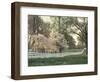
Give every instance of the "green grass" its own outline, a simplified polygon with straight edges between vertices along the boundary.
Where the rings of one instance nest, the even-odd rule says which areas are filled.
[[[43,66],[56,65],[68,65],[81,64],[87,64],[88,63],[87,59],[87,55],[76,55],[72,56],[73,55],[64,57],[52,58],[34,58],[28,59],[28,66]]]
[[[64,52],[78,52],[84,50],[82,49],[65,49]]]

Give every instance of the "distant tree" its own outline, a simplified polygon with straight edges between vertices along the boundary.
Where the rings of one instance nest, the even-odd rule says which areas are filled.
[[[69,48],[75,48],[75,42],[74,38],[70,35],[67,29],[69,28],[70,24],[66,24],[67,20],[68,22],[68,17],[58,17],[59,21],[59,33],[63,34],[65,39],[66,39],[68,47]]]
[[[66,17],[62,19],[64,20],[63,21],[66,27],[66,28],[63,29],[66,30],[67,28],[67,31],[70,30],[70,33],[76,34],[78,37],[79,41],[83,42],[81,43],[85,45],[82,45],[86,47],[87,43],[87,33],[88,21],[86,17]]]
[[[28,30],[29,34],[38,34],[39,32],[40,25],[43,23],[41,19],[40,20],[39,16],[35,15],[29,15],[28,18],[28,25],[29,23],[28,28],[29,32]]]
[[[36,15],[29,15],[28,18],[28,30],[29,34],[42,34],[46,36],[47,37],[48,37],[50,32],[49,31],[50,24],[48,23],[43,22],[43,20],[41,19],[42,18]]]
[[[49,37],[50,31],[50,24],[48,23],[42,23],[40,27],[39,28],[39,32],[38,33],[42,34],[46,37]]]

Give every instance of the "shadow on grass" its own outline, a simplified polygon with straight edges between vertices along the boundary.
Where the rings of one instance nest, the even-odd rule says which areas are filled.
[[[88,60],[87,55],[77,55],[71,56],[73,55],[69,56],[62,57],[52,58],[32,58],[28,59],[28,66],[43,66],[56,65],[67,65],[80,64],[87,64],[88,62],[87,58]]]

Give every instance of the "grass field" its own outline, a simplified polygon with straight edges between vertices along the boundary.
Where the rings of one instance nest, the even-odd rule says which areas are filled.
[[[28,61],[28,66],[43,66],[56,65],[72,65],[75,64],[73,65],[78,64],[87,64],[88,62],[87,58],[88,60],[87,55],[83,55],[85,54],[81,55],[74,55],[62,57],[52,58],[30,58]]]

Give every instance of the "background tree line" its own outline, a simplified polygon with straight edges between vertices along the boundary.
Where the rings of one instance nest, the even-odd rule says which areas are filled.
[[[56,48],[55,49],[57,52],[56,47],[60,50],[57,51],[62,52],[62,50],[69,48],[69,49],[78,48],[86,48],[87,46],[87,32],[88,22],[88,18],[86,17],[79,17],[63,16],[41,16],[33,15],[29,15],[28,18],[28,26],[29,42],[29,48],[32,48],[32,45],[36,50],[36,47],[39,52],[39,50],[41,51],[45,51],[43,50],[47,48],[45,47],[48,47],[48,44],[50,44],[52,48]],[[35,45],[37,41],[38,44],[35,47]],[[38,42],[40,41],[43,43],[40,43]],[[40,44],[42,45],[42,46],[42,47],[41,48]],[[52,52],[54,49],[51,49]],[[48,43],[44,43],[45,41]],[[43,46],[43,45],[45,45],[44,48]],[[47,39],[49,40],[46,40]],[[53,46],[54,45],[56,46]]]

